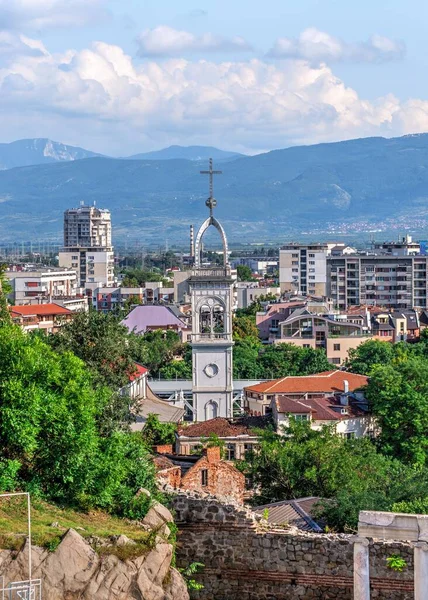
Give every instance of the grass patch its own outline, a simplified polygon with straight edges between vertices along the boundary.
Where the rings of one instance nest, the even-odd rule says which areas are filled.
[[[68,508],[62,508],[34,498],[31,509],[32,535],[33,544],[44,547],[53,552],[60,542],[62,536],[69,528],[73,528],[84,538],[97,538],[106,539],[111,536],[123,534],[137,543],[134,545],[128,545],[123,547],[105,546],[111,550],[105,553],[125,555],[128,550],[134,557],[139,555],[132,552],[144,553],[152,547],[151,534],[144,532],[139,525],[129,520],[115,517],[99,511],[92,511],[88,513],[79,512]],[[19,550],[24,543],[27,533],[27,518],[26,499],[21,497],[15,498],[0,498],[0,548],[15,550]],[[99,553],[102,548],[95,548]]]

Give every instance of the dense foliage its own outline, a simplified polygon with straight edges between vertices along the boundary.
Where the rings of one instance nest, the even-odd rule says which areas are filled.
[[[39,335],[26,335],[17,326],[5,325],[0,328],[0,490],[26,489],[48,500],[85,508],[101,508],[124,516],[137,516],[146,509],[147,498],[134,496],[141,486],[155,491],[153,468],[142,436],[114,428],[104,428],[103,416],[112,399],[112,393],[109,388],[96,383],[93,375],[81,360],[68,351],[57,352]]]
[[[269,429],[261,433],[260,446],[256,451],[248,453],[240,467],[251,479],[258,492],[254,500],[255,504],[278,501],[287,498],[318,496],[324,500],[318,507],[318,514],[331,529],[342,530],[356,529],[360,509],[391,510],[399,503],[425,500],[428,505],[428,470],[417,466],[406,465],[394,458],[387,457],[367,438],[351,440],[346,440],[327,427],[319,431],[312,430],[308,423],[291,422],[290,427],[279,434]]]

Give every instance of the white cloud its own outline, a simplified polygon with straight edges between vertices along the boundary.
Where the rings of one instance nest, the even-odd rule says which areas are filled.
[[[62,54],[51,54],[47,52],[11,54],[7,65],[0,69],[0,127],[3,139],[23,137],[51,137],[65,142],[83,145],[101,152],[122,155],[168,144],[209,144],[250,152],[302,143],[311,143],[375,135],[397,135],[428,130],[428,101],[415,99],[402,103],[391,94],[371,102],[359,97],[357,91],[349,87],[324,64],[314,65],[305,60],[289,60],[274,64],[261,60],[216,63],[204,60],[194,61],[171,59],[160,62],[150,61],[138,64],[119,47],[97,42],[92,47],[79,51],[70,50]]]
[[[0,0],[0,30],[39,30],[58,27],[82,26],[91,22],[98,21],[106,16],[105,6],[106,0]]]
[[[137,39],[139,50],[139,55],[145,57],[177,56],[183,53],[204,52],[213,52],[246,51],[252,50],[252,46],[241,37],[235,36],[231,38],[227,38],[209,33],[205,33],[199,36],[193,34],[186,31],[174,29],[168,26],[159,26],[153,29],[148,29],[142,32]]]
[[[23,35],[19,35],[5,31],[0,31],[0,57],[15,55],[43,56],[48,54],[47,50],[41,42],[27,37]]]
[[[402,59],[405,53],[405,46],[403,42],[378,35],[371,36],[367,42],[349,43],[314,28],[308,28],[301,33],[298,38],[280,38],[276,40],[273,46],[268,52],[268,56],[275,58],[290,58],[307,60],[313,63],[325,62],[329,63],[343,61],[376,63],[392,61]]]

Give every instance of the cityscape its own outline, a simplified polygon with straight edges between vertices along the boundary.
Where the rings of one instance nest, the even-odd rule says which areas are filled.
[[[428,600],[428,92],[425,79],[428,6],[420,0],[347,3],[316,0],[218,3],[141,3],[130,0],[0,0],[0,599],[15,600]]]

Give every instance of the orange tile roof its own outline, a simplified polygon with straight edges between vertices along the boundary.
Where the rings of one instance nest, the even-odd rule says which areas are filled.
[[[294,414],[311,413],[314,421],[335,421],[359,417],[368,414],[356,405],[351,403],[345,406],[342,406],[339,399],[335,397],[325,398],[325,397],[306,399],[300,401],[291,399],[285,396],[279,396],[276,400],[277,409],[279,413]],[[334,408],[346,408],[347,412],[343,414]]]
[[[221,438],[224,437],[233,437],[241,435],[254,435],[254,429],[266,427],[270,422],[270,416],[257,417],[253,416],[238,417],[234,420],[230,420],[222,417],[217,417],[203,422],[199,422],[188,425],[181,425],[178,430],[178,435],[186,437],[207,437],[212,434],[216,435]]]
[[[73,314],[71,310],[68,309],[53,303],[46,304],[42,304],[19,306],[11,306],[10,311],[18,315],[27,316],[35,316],[58,315],[66,315]]]
[[[245,391],[263,393],[279,394],[296,393],[333,393],[344,390],[344,380],[348,381],[349,385],[349,391],[353,391],[366,385],[369,379],[365,376],[338,370],[328,371],[313,375],[301,376],[289,376],[247,387],[246,386]]]
[[[148,369],[145,367],[137,363],[135,363],[135,372],[134,372],[130,375],[129,376],[129,381],[131,382],[145,374],[148,373]]]

